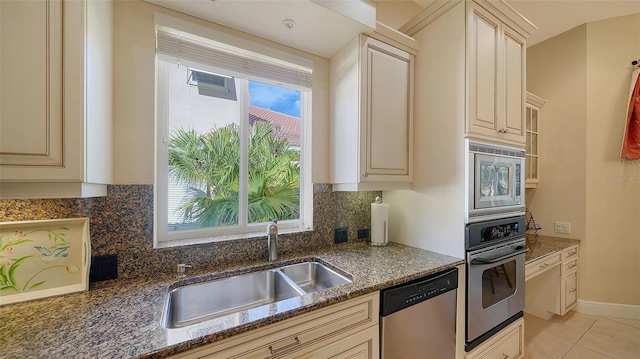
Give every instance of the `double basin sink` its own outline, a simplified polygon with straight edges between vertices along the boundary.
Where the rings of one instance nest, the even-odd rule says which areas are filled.
[[[167,298],[164,315],[164,326],[168,328],[178,328],[226,315],[318,291],[352,282],[349,278],[326,266],[321,263],[313,261],[287,265],[279,268],[263,270],[235,276],[203,282],[181,286],[169,291]]]

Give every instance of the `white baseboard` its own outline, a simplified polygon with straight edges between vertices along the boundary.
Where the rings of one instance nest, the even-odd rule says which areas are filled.
[[[640,305],[632,305],[612,303],[589,301],[578,299],[578,302],[574,310],[581,313],[585,314],[602,316],[623,318],[627,319],[640,320]]]

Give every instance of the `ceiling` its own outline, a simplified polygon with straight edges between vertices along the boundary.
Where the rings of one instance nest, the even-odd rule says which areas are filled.
[[[381,16],[390,14],[394,16],[392,27],[398,28],[436,0],[233,0],[143,0],[242,31],[279,42],[283,44],[325,57],[330,58],[347,42],[359,33],[371,32],[375,26],[376,14],[375,8],[378,7],[378,21]],[[539,28],[527,41],[527,45],[531,46],[578,26],[588,22],[640,12],[640,0],[506,0],[513,8]],[[283,21],[287,19],[295,19],[294,29],[283,28]]]
[[[376,20],[375,4],[367,1],[340,0],[336,1],[330,0],[144,0],[144,1],[206,20],[221,25],[277,42],[282,44],[327,58],[331,58],[336,53],[350,40],[359,34],[374,31]]]
[[[640,0],[507,0],[508,3],[530,21],[538,27],[538,31],[527,39],[527,45],[531,46],[585,23],[620,16],[636,13],[640,13]]]
[[[531,46],[585,23],[620,16],[636,13],[640,13],[640,0],[506,0],[513,8],[538,27],[537,31],[527,39],[527,46]],[[413,0],[413,2],[424,8],[432,4],[434,0]],[[378,2],[395,2],[404,0],[374,0]]]

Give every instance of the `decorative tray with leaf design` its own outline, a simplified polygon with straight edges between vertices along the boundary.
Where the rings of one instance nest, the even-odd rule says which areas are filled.
[[[90,259],[89,218],[46,220],[11,222],[0,222],[0,305],[1,305],[87,290]]]

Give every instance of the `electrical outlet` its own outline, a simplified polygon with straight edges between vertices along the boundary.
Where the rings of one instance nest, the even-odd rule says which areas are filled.
[[[555,222],[554,232],[557,233],[562,233],[562,223],[560,222]]]
[[[571,224],[567,222],[554,222],[555,226],[554,229],[555,233],[570,234],[571,232]]]
[[[369,229],[361,229],[357,230],[357,239],[360,239],[369,238],[370,234],[369,233]]]
[[[91,261],[90,270],[90,282],[95,282],[113,279],[117,279],[118,255],[103,255],[101,256],[96,256],[92,257]]]
[[[334,243],[340,243],[347,242],[348,240],[348,227],[336,227],[334,231]]]

